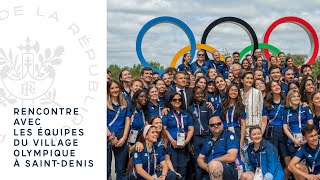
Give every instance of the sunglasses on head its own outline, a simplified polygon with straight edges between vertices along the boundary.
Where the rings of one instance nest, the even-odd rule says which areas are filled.
[[[181,102],[183,100],[180,98],[177,99],[175,98],[171,100],[174,102]]]
[[[218,127],[222,125],[222,122],[219,122],[215,123],[209,124],[210,127]]]

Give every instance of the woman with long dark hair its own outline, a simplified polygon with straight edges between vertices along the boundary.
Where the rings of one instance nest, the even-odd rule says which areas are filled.
[[[311,95],[309,103],[309,106],[313,116],[314,124],[318,127],[320,127],[320,91],[319,89],[315,91],[311,94]],[[318,133],[319,134],[320,134],[319,130]]]
[[[219,109],[217,110],[221,113],[220,114],[221,119],[224,124],[224,128],[234,133],[239,137],[240,141],[240,146],[241,148],[244,144],[244,140],[246,128],[246,118],[245,107],[242,102],[241,93],[240,95],[240,90],[236,85],[232,85],[227,88],[226,92],[226,96]]]
[[[267,83],[266,93],[267,91],[264,107],[265,115],[266,113],[268,118],[268,122],[264,135],[266,139],[266,140],[273,144],[279,151],[279,156],[283,158],[285,164],[284,166],[284,170],[286,178],[287,180],[289,177],[290,173],[287,167],[291,159],[287,145],[287,138],[283,131],[283,115],[285,107],[285,97],[282,91],[281,85],[276,81],[271,81]]]
[[[218,74],[216,69],[215,68],[211,68],[207,71],[206,76],[207,81],[209,79],[215,79]]]
[[[250,64],[248,60],[247,59],[243,59],[241,63],[241,65],[242,69],[247,70],[251,70]]]
[[[190,157],[190,153],[188,150],[187,146],[191,139],[194,133],[193,121],[191,115],[186,111],[181,108],[182,104],[182,96],[178,93],[173,93],[169,98],[169,103],[170,109],[169,113],[162,117],[164,127],[166,130],[169,139],[171,143],[170,145],[171,155],[171,160],[174,168],[182,177],[183,180],[186,174],[186,170],[187,163]]]
[[[195,86],[198,87],[200,87],[204,92],[206,90],[207,82],[206,78],[204,77],[198,77],[200,78],[196,79]]]
[[[219,105],[224,101],[226,94],[227,83],[226,82],[224,78],[222,77],[224,76],[219,75],[214,79],[215,89],[215,93],[213,97],[213,102],[210,98],[209,100],[211,100],[212,104],[215,109],[218,109]]]
[[[293,69],[294,73],[294,78],[298,78],[299,74],[299,70],[298,69],[294,64],[293,58],[292,57],[288,57],[287,56],[286,61],[285,67],[289,67]]]
[[[180,64],[177,68],[178,72],[179,71],[191,72],[191,67],[190,63],[191,59],[192,58],[190,53],[185,53],[183,56],[182,60],[182,64]]]
[[[107,83],[107,135],[108,139],[107,152],[107,177],[110,178],[111,174],[112,150],[115,158],[115,168],[117,176],[117,179],[125,178],[126,166],[128,159],[128,147],[126,141],[129,132],[130,124],[130,115],[128,106],[127,102],[121,93],[121,89],[119,83],[110,79]],[[126,154],[125,156],[122,154]]]
[[[300,85],[300,86],[299,90],[301,95],[301,99],[302,103],[303,103],[307,105],[309,103],[312,92],[315,90],[314,80],[312,79],[303,79]]]
[[[261,79],[255,79],[254,83],[254,87],[259,90],[260,90],[264,99],[265,99],[266,95],[266,86],[265,82]]]
[[[242,101],[246,108],[246,116],[247,114],[246,123],[247,128],[246,133],[246,140],[251,141],[249,135],[249,130],[250,126],[253,126],[259,124],[261,127],[263,134],[267,123],[267,118],[266,114],[263,114],[263,101],[264,101],[262,93],[258,90],[254,88],[253,87],[254,76],[253,71],[245,71],[242,76],[241,79],[242,86],[241,93]]]

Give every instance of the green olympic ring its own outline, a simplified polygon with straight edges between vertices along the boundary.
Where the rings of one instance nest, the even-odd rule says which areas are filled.
[[[277,55],[281,52],[279,49],[272,45],[263,43],[259,43],[258,46],[259,49],[267,49],[271,51],[273,53]],[[243,49],[240,53],[240,63],[242,62],[242,58],[250,51],[253,51],[253,44],[250,45]]]

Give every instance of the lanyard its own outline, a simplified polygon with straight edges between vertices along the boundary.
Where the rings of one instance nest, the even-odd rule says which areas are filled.
[[[194,104],[194,111],[196,114],[197,119],[200,126],[200,133],[201,135],[203,130],[204,132],[203,124],[202,126],[201,119],[201,113],[199,105]]]
[[[318,149],[314,157],[313,163],[312,167],[311,172],[314,172],[315,165],[317,156],[318,156],[320,149],[320,141],[318,141]]]
[[[177,123],[177,128],[180,128],[181,126],[181,130],[184,132],[182,133],[185,133],[184,128],[184,123],[182,113],[181,114],[181,123],[179,120],[176,114],[173,112],[175,118]]]
[[[121,107],[119,107],[116,114],[114,118],[108,125],[108,127],[112,126],[118,117],[120,113]]]
[[[256,157],[256,153],[254,153],[254,157],[256,161],[257,165],[257,168],[259,166],[262,170],[262,165],[261,161],[262,163],[261,154],[261,149],[260,151],[259,155],[260,153],[260,159],[259,157],[260,161],[261,162],[258,162],[258,158]]]
[[[135,108],[134,112],[131,117],[131,127],[134,119],[135,114],[138,113],[137,109]],[[143,110],[141,110],[143,122],[144,126],[145,124],[145,118]]]
[[[301,130],[301,107],[299,104],[298,115],[298,121],[300,132]],[[289,108],[287,116],[287,123],[289,126],[289,120],[290,108]]]
[[[153,171],[152,175],[153,174],[155,173],[156,165],[157,161],[156,163],[157,159],[156,161],[156,155],[154,154],[156,154],[153,148],[152,147],[151,154],[152,155],[153,153],[154,164]],[[147,149],[148,159],[148,174],[150,174],[150,167],[151,169],[150,164],[152,160],[152,157],[148,151]]]
[[[277,111],[275,115],[272,119],[269,119],[269,122],[273,121],[274,120],[275,120],[279,113],[281,106],[281,101],[280,104],[278,106]]]
[[[235,109],[235,105],[234,105],[232,110],[231,117],[231,127],[233,127],[234,115]],[[228,111],[226,114],[226,119],[227,125],[229,128],[228,123],[229,125],[229,120]]]
[[[162,107],[161,109],[160,104],[158,104],[159,113],[159,117],[162,118]]]
[[[160,146],[162,143],[163,139],[161,138],[160,142],[158,143],[157,147],[161,147]]]

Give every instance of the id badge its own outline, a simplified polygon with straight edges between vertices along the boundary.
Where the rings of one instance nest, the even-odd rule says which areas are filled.
[[[177,133],[177,145],[180,146],[184,146],[185,144],[185,134],[183,133]]]
[[[237,167],[238,173],[238,180],[240,180],[240,177],[243,171],[243,169],[242,165],[240,165]]]
[[[261,168],[257,167],[255,172],[254,179],[255,180],[262,180],[263,178],[262,172]]]
[[[136,130],[130,130],[128,141],[130,143],[136,143],[137,135],[138,135],[138,131]]]
[[[228,127],[228,130],[234,133],[235,133],[235,130],[233,126],[232,127]]]
[[[152,179],[154,179],[158,178],[156,173],[152,175]]]
[[[295,132],[294,137],[297,141],[303,141],[303,138],[302,133],[296,133]],[[298,147],[296,144],[295,147]]]

